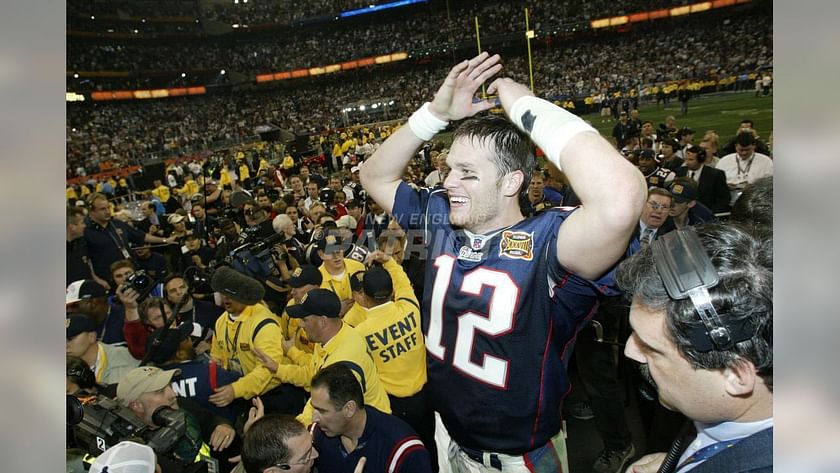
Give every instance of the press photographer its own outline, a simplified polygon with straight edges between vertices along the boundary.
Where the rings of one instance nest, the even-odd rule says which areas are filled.
[[[238,454],[240,442],[232,425],[222,417],[213,414],[191,401],[177,396],[170,385],[173,375],[178,374],[179,370],[163,371],[158,368],[146,366],[132,370],[120,380],[117,389],[117,402],[129,410],[152,432],[178,425],[183,417],[184,431],[174,438],[171,448],[165,451],[158,451],[158,460],[164,473],[171,472],[183,472],[231,471],[231,464],[226,460]],[[213,465],[216,469],[208,469],[209,464]]]

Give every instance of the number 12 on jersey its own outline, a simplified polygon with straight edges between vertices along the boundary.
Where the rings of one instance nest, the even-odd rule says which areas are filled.
[[[437,257],[434,263],[437,270],[432,293],[430,312],[430,321],[425,341],[427,350],[431,355],[442,361],[446,360],[446,348],[442,343],[444,320],[444,308],[447,297],[468,297],[479,303],[483,286],[491,288],[487,315],[470,310],[458,315],[457,330],[452,363],[453,367],[480,382],[504,389],[507,387],[509,360],[485,353],[477,353],[480,363],[472,362],[476,331],[491,337],[497,337],[510,331],[513,327],[514,311],[519,295],[519,289],[508,273],[482,267],[477,268],[464,275],[459,293],[448,294],[456,260],[453,256],[444,254]]]

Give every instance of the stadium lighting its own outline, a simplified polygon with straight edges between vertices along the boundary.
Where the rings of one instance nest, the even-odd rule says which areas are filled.
[[[365,105],[360,105],[359,108],[360,111],[364,111],[366,109]]]
[[[79,78],[79,74],[78,73],[74,73],[73,76],[73,77],[77,79]]]
[[[142,18],[141,21],[142,23],[146,23],[146,18]]]
[[[95,16],[93,15],[90,16],[91,20],[95,20]]]
[[[139,30],[135,29],[133,31],[134,34],[139,34]]]
[[[378,106],[378,104],[372,104],[371,107],[372,109],[376,109]]]
[[[239,28],[240,25],[237,23],[231,25],[233,29],[234,28]]]
[[[181,75],[182,78],[185,78],[186,77],[186,73],[184,72],[182,72]]]
[[[221,69],[220,73],[221,75],[225,75],[226,74],[226,70],[225,69]]]

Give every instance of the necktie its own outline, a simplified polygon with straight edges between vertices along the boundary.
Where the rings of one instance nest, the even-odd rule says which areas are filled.
[[[641,248],[642,247],[643,248],[649,245],[651,241],[653,234],[653,229],[647,228],[642,232],[640,239]]]
[[[689,178],[693,180],[695,180],[695,179],[694,175],[695,171],[690,171],[689,174]]]
[[[736,439],[736,440],[717,442],[700,449],[684,460],[681,464],[677,466],[676,471],[677,471],[689,465],[702,462],[714,455],[737,444],[741,439]]]

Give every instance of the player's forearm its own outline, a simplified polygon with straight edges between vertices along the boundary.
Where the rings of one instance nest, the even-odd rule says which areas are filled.
[[[362,186],[373,199],[381,206],[390,212],[393,208],[394,198],[394,193],[401,179],[407,164],[423,144],[422,140],[415,135],[407,124],[406,124],[391,135],[370,158],[366,160],[360,168],[360,178]]]
[[[633,165],[618,153],[616,149],[593,128],[578,117],[544,100],[531,96],[525,96],[516,100],[509,112],[509,116],[520,128],[529,133],[532,139],[546,154],[548,159],[565,173],[587,213],[597,214],[609,225],[614,225],[618,228],[629,228],[638,217],[646,192],[643,177]]]

